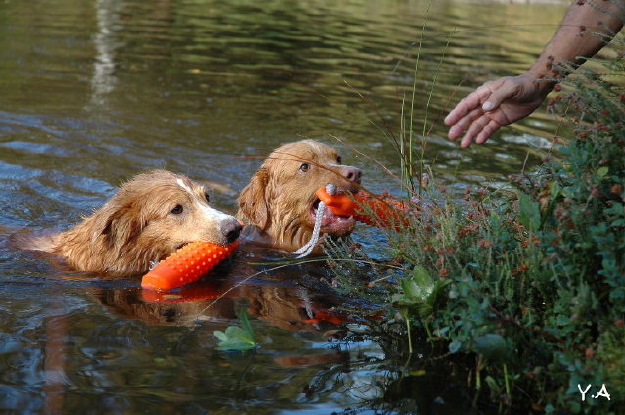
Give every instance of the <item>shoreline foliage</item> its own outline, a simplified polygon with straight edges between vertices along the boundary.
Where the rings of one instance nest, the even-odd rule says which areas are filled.
[[[554,137],[562,145],[536,169],[511,179],[513,191],[468,190],[459,195],[437,187],[433,182],[407,196],[417,208],[410,227],[386,232],[393,258],[389,272],[397,277],[385,277],[374,287],[369,281],[369,289],[381,296],[386,295],[404,323],[408,351],[413,352],[412,338],[425,332],[429,342],[448,345],[446,355],[474,356],[474,361],[466,380],[480,400],[498,404],[506,411],[524,410],[550,414],[613,414],[625,405],[625,182],[625,69],[623,40],[618,38],[612,41],[613,57],[607,60],[595,60],[571,74],[556,97],[549,100],[548,110],[561,114],[567,137]],[[344,257],[334,268],[339,282],[360,273],[350,271]],[[403,164],[403,175],[424,170]],[[611,399],[599,391],[603,384]],[[335,259],[341,255],[337,249],[330,254]],[[581,391],[590,388],[583,402]]]

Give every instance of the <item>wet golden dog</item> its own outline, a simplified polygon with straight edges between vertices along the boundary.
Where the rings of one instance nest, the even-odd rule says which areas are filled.
[[[41,250],[61,255],[74,269],[117,276],[146,272],[152,261],[159,261],[189,242],[204,241],[224,245],[232,242],[238,238],[242,227],[236,219],[211,207],[205,187],[184,176],[163,170],[155,170],[139,174],[121,186],[118,192],[103,206],[70,230],[44,238],[33,239],[27,248]]]
[[[319,200],[315,194],[318,188],[331,184],[335,185],[339,191],[357,191],[362,175],[361,169],[343,164],[336,150],[329,146],[312,140],[305,140],[284,145],[272,152],[253,176],[250,182],[241,192],[238,199],[239,209],[237,217],[246,223],[246,237],[269,246],[290,251],[297,250],[308,242],[312,236]],[[328,209],[322,220],[321,235],[346,236],[354,229],[354,218],[333,215]],[[318,246],[314,252],[321,252]]]

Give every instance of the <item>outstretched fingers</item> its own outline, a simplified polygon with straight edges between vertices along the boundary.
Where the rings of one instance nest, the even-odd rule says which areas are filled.
[[[454,140],[461,136],[464,132],[472,126],[477,119],[484,116],[483,111],[479,107],[474,109],[466,114],[453,125],[449,130],[448,137],[452,140]]]
[[[526,98],[521,92],[529,77],[522,76],[517,77],[505,77],[485,83],[461,101],[457,105],[448,115],[445,119],[445,123],[450,126],[448,134],[449,139],[455,140],[462,136],[461,147],[468,147],[474,142],[480,144],[484,143],[489,137],[503,125],[507,125],[531,112],[521,104]]]
[[[447,116],[444,121],[446,125],[453,126],[466,117],[470,113],[476,110],[482,111],[481,107],[483,102],[487,100],[491,94],[491,90],[488,88],[488,83],[481,86],[459,102],[456,106]]]
[[[474,139],[476,143],[481,144],[490,136],[490,134],[486,135],[485,132],[489,132],[484,130],[493,123],[497,124],[487,115],[482,115],[482,116],[473,121],[467,130],[461,141],[461,147],[465,148],[470,146]],[[497,126],[493,131],[499,127]]]
[[[490,136],[502,126],[497,122],[496,121],[491,119],[489,122],[476,137],[475,142],[478,144],[482,144],[487,141]]]

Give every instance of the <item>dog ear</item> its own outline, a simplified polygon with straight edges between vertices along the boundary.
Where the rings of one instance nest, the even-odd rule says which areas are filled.
[[[257,226],[262,230],[266,229],[269,221],[269,210],[266,199],[266,192],[269,180],[269,171],[262,166],[252,177],[249,184],[242,190],[238,198],[239,211],[250,220],[253,225]]]
[[[112,203],[111,206],[105,206],[99,213],[103,214],[102,222],[104,225],[99,232],[106,242],[111,248],[120,249],[132,243],[140,234],[147,223],[140,211],[135,208],[131,205],[126,205],[116,206]],[[96,237],[99,235],[92,235]]]

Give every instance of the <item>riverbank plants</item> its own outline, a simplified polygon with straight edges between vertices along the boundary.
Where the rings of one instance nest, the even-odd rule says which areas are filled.
[[[612,43],[616,50],[612,59],[590,63],[569,77],[555,98],[549,101],[548,109],[561,115],[563,134],[554,137],[558,149],[533,171],[511,178],[510,190],[468,189],[458,195],[437,184],[433,173],[427,186],[421,177],[411,177],[418,184],[406,200],[415,207],[411,226],[387,231],[393,268],[373,283],[368,281],[368,289],[386,298],[405,329],[406,353],[417,353],[411,339],[423,332],[429,343],[446,345],[448,356],[461,355],[472,359],[466,381],[476,393],[476,402],[497,402],[503,410],[554,414],[581,413],[604,414],[619,413],[625,403],[625,166],[625,102],[623,44],[617,39]],[[357,276],[342,262],[336,267],[338,279]],[[403,177],[421,169],[403,170]],[[419,155],[423,147],[414,145]]]

